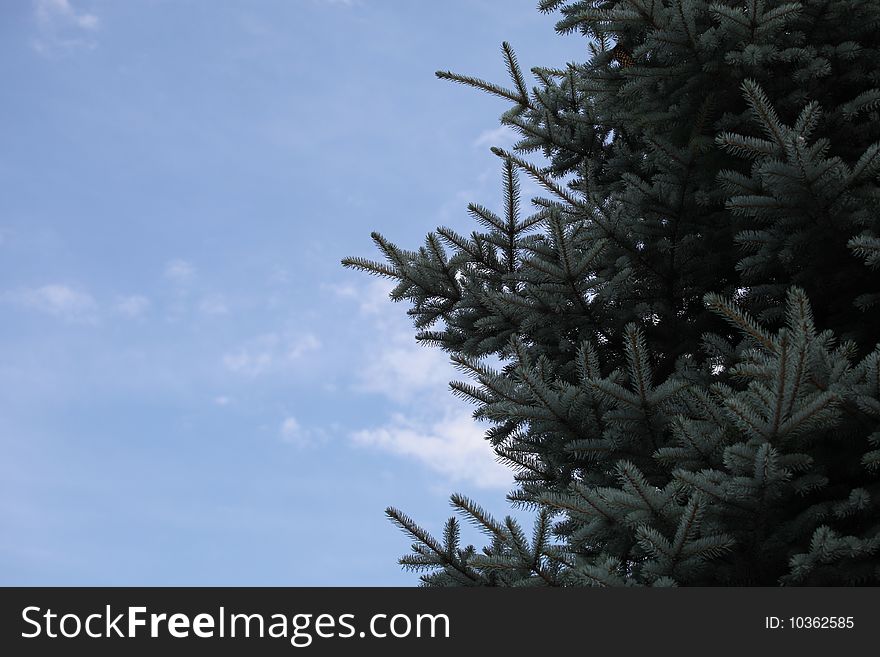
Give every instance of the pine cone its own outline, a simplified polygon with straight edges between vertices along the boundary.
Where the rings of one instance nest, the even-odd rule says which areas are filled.
[[[626,68],[634,65],[635,63],[631,52],[618,43],[610,52],[611,56],[611,63],[618,63],[621,68]]]

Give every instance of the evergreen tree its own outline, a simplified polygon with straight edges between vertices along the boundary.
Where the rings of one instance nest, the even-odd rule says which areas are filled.
[[[540,11],[561,11],[557,33],[578,32],[587,40],[589,60],[556,68],[532,68],[537,84],[530,91],[510,45],[501,48],[512,82],[510,88],[448,71],[436,75],[500,96],[513,104],[500,120],[522,134],[512,152],[494,148],[503,165],[504,206],[500,214],[475,203],[467,207],[479,228],[467,236],[440,226],[417,251],[403,250],[377,233],[372,237],[387,262],[348,257],[343,264],[395,280],[392,299],[408,301],[418,340],[444,350],[468,380],[450,383],[454,393],[476,405],[474,417],[492,423],[485,437],[516,473],[517,486],[508,499],[537,513],[532,538],[511,518],[499,522],[468,498],[452,496],[452,505],[490,538],[483,551],[461,546],[457,518],[449,519],[442,540],[431,536],[401,511],[389,507],[388,516],[416,540],[402,564],[421,573],[425,585],[813,585],[880,584],[880,292],[876,272],[880,259],[880,3],[875,0],[541,0]],[[534,213],[522,216],[518,180],[521,171],[542,185],[548,195],[533,199]],[[541,166],[527,158],[538,150],[547,158]]]

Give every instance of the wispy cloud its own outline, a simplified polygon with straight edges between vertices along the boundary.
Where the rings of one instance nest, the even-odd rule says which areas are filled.
[[[387,421],[376,426],[357,429],[349,434],[354,445],[377,449],[415,460],[453,482],[467,482],[485,488],[505,488],[512,484],[512,472],[497,462],[491,446],[483,437],[485,429],[471,418],[472,408],[451,396],[448,381],[461,378],[444,352],[415,343],[412,329],[402,316],[398,322],[388,320],[388,314],[376,313],[374,309],[388,303],[389,282],[382,281],[378,286],[375,281],[369,285],[338,286],[332,289],[342,298],[355,304],[372,337],[370,346],[355,369],[353,386],[356,391],[382,395],[397,407]]]
[[[368,283],[357,286],[353,284],[326,284],[322,286],[343,299],[349,299],[357,301],[359,311],[364,314],[374,315],[387,308],[393,303],[388,297],[395,284],[387,279],[372,279]]]
[[[164,276],[171,281],[178,284],[185,284],[192,280],[196,271],[194,265],[187,261],[182,259],[175,259],[168,262],[164,269]]]
[[[285,370],[292,366],[307,353],[318,349],[322,344],[312,333],[296,336],[283,336],[276,333],[269,333],[248,340],[242,345],[224,354],[221,359],[224,367],[234,373],[254,377],[275,371]]]
[[[426,393],[435,394],[445,394],[450,377],[454,377],[455,372],[449,364],[447,356],[443,352],[416,343],[412,335],[412,330],[400,329],[386,333],[376,341],[380,346],[374,348],[356,375],[355,389],[363,392],[378,393],[397,403],[407,403]]]
[[[288,343],[286,350],[285,355],[288,360],[295,360],[301,357],[306,353],[310,351],[316,350],[321,346],[321,342],[313,334],[307,334]]]
[[[323,441],[326,437],[324,431],[320,429],[312,429],[303,427],[297,419],[292,416],[288,416],[282,422],[279,430],[279,434],[283,442],[289,443],[301,447],[311,446]]]
[[[501,125],[496,128],[482,131],[473,142],[473,147],[487,146],[491,147],[493,146],[506,148],[512,146],[517,140],[517,135],[508,125]]]
[[[273,267],[268,279],[268,282],[273,285],[285,285],[291,282],[292,278],[289,269],[277,265]]]
[[[415,459],[453,482],[467,482],[483,488],[509,488],[513,482],[512,474],[509,469],[496,461],[490,446],[483,437],[483,430],[472,418],[470,412],[465,409],[447,409],[439,418],[431,420],[414,420],[396,412],[388,423],[380,427],[356,431],[351,435],[355,444],[377,448],[396,454]]]
[[[280,434],[285,441],[294,442],[299,442],[302,438],[302,429],[298,421],[293,417],[286,417],[282,423],[280,429]]]
[[[68,0],[35,0],[35,11],[37,19],[40,23],[62,22],[89,31],[98,29],[100,23],[99,19],[95,14],[77,11]]]
[[[29,288],[12,293],[11,298],[25,307],[58,317],[67,321],[92,323],[97,320],[96,314],[97,304],[91,295],[66,284],[57,283],[35,288]]]
[[[199,302],[199,311],[205,315],[214,316],[225,315],[229,313],[229,310],[223,295],[212,294],[205,297]]]
[[[471,416],[472,409],[451,396],[447,382],[462,377],[449,363],[445,353],[414,343],[411,333],[401,332],[386,337],[392,344],[376,351],[357,374],[358,382],[355,387],[361,391],[381,394],[396,404],[401,411],[393,414],[391,419],[381,426],[357,431],[352,434],[354,442],[415,459],[453,482],[466,481],[481,487],[509,487],[513,481],[510,470],[496,462],[493,450],[483,436],[485,428],[478,425]]]
[[[81,48],[91,49],[97,45],[93,35],[100,27],[100,19],[96,14],[75,8],[69,0],[33,0],[34,14],[37,27],[37,35],[32,42],[34,49],[41,54],[48,55],[58,52]]]
[[[137,318],[143,316],[148,310],[150,306],[150,301],[147,297],[140,295],[129,295],[131,296],[120,297],[115,306],[115,310],[120,314],[129,318]]]
[[[361,4],[363,0],[312,0],[318,4],[328,5],[349,6],[356,6]]]
[[[269,370],[276,364],[278,339],[276,335],[272,334],[251,340],[249,344],[226,354],[222,358],[223,365],[231,372],[252,376],[256,376]]]

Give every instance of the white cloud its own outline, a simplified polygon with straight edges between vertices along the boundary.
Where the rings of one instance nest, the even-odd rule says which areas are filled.
[[[364,314],[374,315],[386,310],[395,303],[388,296],[395,286],[394,282],[385,278],[371,279],[368,283],[357,286],[350,284],[326,284],[322,286],[342,298],[357,300],[359,311]]]
[[[258,376],[272,367],[275,361],[275,340],[257,339],[250,346],[241,348],[233,352],[225,354],[222,358],[222,362],[227,369],[235,373],[245,374],[251,376]]]
[[[142,316],[149,309],[150,301],[147,297],[140,295],[130,295],[132,296],[121,297],[116,303],[115,308],[117,312],[129,318],[136,318]]]
[[[397,403],[406,403],[423,393],[435,394],[446,390],[448,381],[457,375],[444,352],[418,343],[414,340],[414,331],[403,312],[395,313],[394,303],[387,297],[395,283],[385,279],[377,279],[365,284],[324,285],[338,296],[356,303],[360,313],[369,322],[360,324],[368,328],[363,332],[371,337],[365,345],[361,362],[356,367],[353,386],[358,391],[380,394]]]
[[[291,281],[291,274],[285,267],[275,266],[272,270],[269,276],[269,283],[275,285],[285,285]]]
[[[356,444],[380,449],[416,460],[454,482],[467,482],[483,488],[510,488],[513,483],[513,475],[510,469],[497,462],[491,447],[483,436],[483,430],[472,418],[467,410],[454,410],[450,408],[433,420],[421,421],[406,418],[401,413],[395,413],[390,422],[377,428],[360,430],[353,433],[351,437]]]
[[[229,314],[228,307],[222,295],[210,295],[203,298],[199,305],[199,311],[206,315],[215,315],[213,316]]]
[[[361,0],[314,0],[319,4],[329,5],[354,6],[361,4]]]
[[[381,450],[418,461],[451,482],[466,482],[488,488],[509,488],[513,482],[513,471],[497,462],[491,446],[484,438],[485,428],[472,419],[472,407],[452,397],[448,381],[462,379],[463,375],[452,366],[445,352],[417,343],[409,320],[402,312],[394,313],[393,303],[387,297],[394,283],[382,278],[367,283],[324,286],[339,297],[355,306],[362,317],[361,325],[366,338],[362,357],[354,365],[354,390],[381,395],[391,401],[396,408],[387,421],[378,426],[356,429],[349,434],[352,443],[364,447]]]
[[[59,22],[66,23],[84,30],[92,31],[98,29],[100,22],[96,15],[86,12],[77,12],[68,0],[35,0],[35,13],[38,21],[42,23],[50,23]]]
[[[280,431],[282,438],[285,442],[290,442],[300,444],[304,441],[304,433],[298,421],[293,417],[286,417],[281,425]]]
[[[403,315],[395,316],[387,314],[393,304],[387,297],[394,283],[384,280],[377,280],[359,288],[352,286],[337,286],[333,289],[340,296],[356,300],[361,314],[373,317],[368,332],[372,337],[364,352],[363,360],[355,372],[354,388],[362,392],[378,393],[398,403],[406,403],[421,393],[445,389],[448,382],[455,372],[444,353],[415,342],[413,329]]]
[[[91,323],[96,321],[95,312],[98,306],[92,296],[86,292],[75,289],[65,284],[50,284],[37,288],[26,289],[13,294],[13,298],[26,307],[43,312],[70,321]]]
[[[193,277],[195,273],[195,267],[188,261],[181,259],[174,259],[166,264],[164,271],[165,277],[174,282],[180,284],[188,283]]]
[[[214,397],[214,404],[221,407],[229,405],[232,401],[230,398],[224,395]]]
[[[312,334],[307,334],[288,343],[285,356],[289,360],[295,360],[300,358],[309,351],[317,350],[321,345],[320,341]]]
[[[326,437],[324,430],[320,429],[314,429],[303,427],[296,418],[292,416],[288,416],[281,422],[279,433],[282,441],[288,443],[301,447],[311,446],[324,441]]]
[[[505,148],[512,146],[517,140],[517,135],[508,125],[500,125],[499,127],[482,131],[473,142],[473,147],[488,146],[493,146]]]
[[[100,28],[100,19],[96,14],[76,9],[69,0],[34,0],[33,4],[38,36],[31,41],[34,49],[45,56],[57,52],[80,48],[92,49],[97,45],[92,35]]]
[[[248,340],[241,346],[223,355],[221,360],[225,368],[234,373],[254,377],[274,371],[284,370],[292,366],[306,354],[319,348],[322,344],[315,336],[309,333],[297,336],[282,336],[276,333],[269,333]]]
[[[397,284],[388,279],[383,278],[373,280],[368,284],[364,293],[360,298],[360,310],[367,314],[376,314],[386,310],[395,303],[388,296]]]
[[[408,403],[421,394],[448,394],[447,385],[452,378],[457,378],[456,373],[444,352],[416,343],[411,332],[401,330],[378,337],[375,342],[386,345],[371,350],[366,362],[357,373],[355,388],[361,391],[381,394],[398,403]]]

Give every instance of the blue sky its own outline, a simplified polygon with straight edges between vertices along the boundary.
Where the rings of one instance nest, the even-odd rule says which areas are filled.
[[[513,143],[497,122],[506,102],[433,77],[442,68],[506,83],[500,41],[511,41],[524,68],[584,59],[584,40],[553,34],[554,17],[538,13],[535,0],[304,0],[244,2],[196,1],[18,0],[0,6],[0,73],[6,90],[0,116],[0,585],[408,585],[417,580],[395,564],[410,544],[382,515],[387,504],[398,506],[435,531],[449,515],[448,493],[463,491],[501,515],[512,477],[494,460],[468,405],[450,396],[446,383],[457,376],[441,353],[416,345],[404,306],[387,301],[388,284],[339,266],[342,256],[376,256],[368,235],[374,229],[409,249],[440,224],[471,231],[466,203],[500,206],[500,162],[488,149]],[[526,199],[539,192],[523,181]]]

